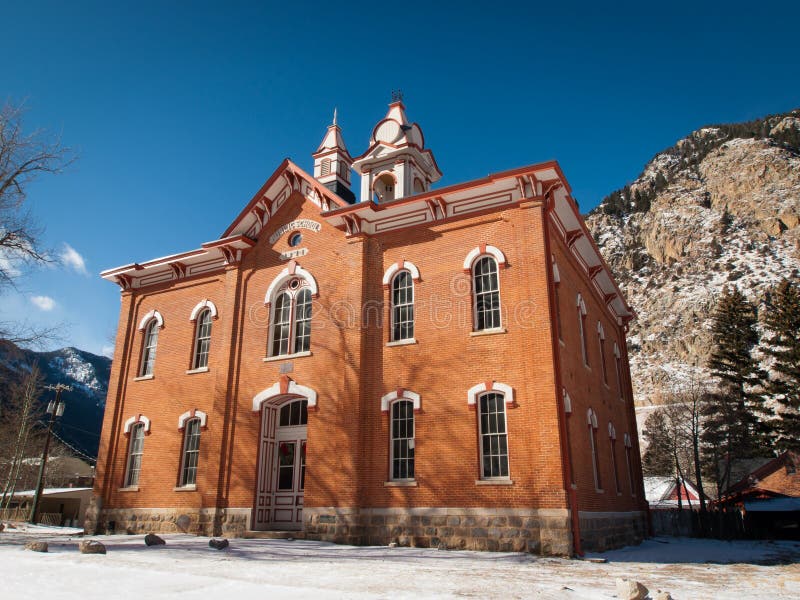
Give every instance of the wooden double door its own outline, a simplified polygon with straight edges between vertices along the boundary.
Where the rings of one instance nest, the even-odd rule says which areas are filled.
[[[253,528],[257,530],[269,530],[273,529],[294,530],[302,529],[306,462],[307,428],[307,399],[289,400],[277,407],[265,404],[262,408],[262,422],[259,449],[257,492]]]

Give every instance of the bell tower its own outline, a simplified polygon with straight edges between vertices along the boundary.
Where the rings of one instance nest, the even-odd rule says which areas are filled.
[[[426,192],[443,176],[437,165],[432,152],[424,147],[424,136],[418,124],[409,122],[406,116],[402,96],[399,92],[394,92],[386,116],[376,124],[371,135],[369,148],[351,164],[361,178],[360,201],[385,202]]]
[[[327,188],[349,203],[355,203],[355,196],[350,187],[350,179],[353,160],[346,148],[340,128],[337,123],[337,112],[334,108],[333,120],[316,152],[312,154],[314,161],[314,177]]]

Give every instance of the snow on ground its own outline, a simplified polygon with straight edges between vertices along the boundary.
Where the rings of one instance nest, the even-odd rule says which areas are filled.
[[[232,539],[230,548],[221,552],[208,548],[208,538],[174,534],[165,535],[166,547],[145,547],[142,536],[97,536],[107,547],[108,555],[81,555],[76,548],[81,538],[72,530],[62,533],[56,528],[31,528],[28,532],[8,530],[0,534],[0,586],[3,598],[79,598],[87,600],[114,598],[194,598],[223,597],[239,600],[271,598],[400,598],[439,597],[591,599],[616,597],[615,577],[632,577],[650,588],[670,591],[675,599],[797,598],[800,590],[800,542],[727,542],[678,538],[653,538],[640,545],[598,555],[609,560],[606,564],[512,553],[490,553],[383,547],[355,547],[308,541]],[[32,539],[49,541],[50,551],[44,554],[23,550],[24,543]]]

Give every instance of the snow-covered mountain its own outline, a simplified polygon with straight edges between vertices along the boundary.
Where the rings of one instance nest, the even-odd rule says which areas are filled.
[[[49,352],[38,352],[20,348],[8,342],[1,342],[0,347],[0,407],[7,399],[11,384],[20,380],[33,364],[38,364],[44,378],[45,385],[66,384],[72,386],[72,391],[63,393],[62,398],[66,404],[66,409],[54,432],[63,440],[88,456],[96,457],[111,366],[111,359],[71,347]],[[40,397],[40,402],[46,405],[52,398],[54,392],[45,390]]]
[[[724,285],[735,285],[755,303],[782,278],[800,277],[800,109],[746,123],[708,127],[695,131],[672,147],[656,155],[632,184],[611,194],[587,217],[587,223],[609,265],[615,271],[624,293],[638,315],[629,334],[631,368],[636,402],[641,405],[657,402],[660,394],[669,390],[679,382],[708,376],[705,366],[710,346],[711,315]]]

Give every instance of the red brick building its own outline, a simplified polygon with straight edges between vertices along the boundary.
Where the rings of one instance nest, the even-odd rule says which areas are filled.
[[[624,334],[632,314],[588,233],[559,166],[551,161],[440,189],[430,187],[442,176],[417,124],[408,122],[402,102],[394,102],[373,132],[369,149],[353,160],[334,121],[314,156],[314,177],[286,159],[218,239],[185,253],[105,271],[103,277],[122,286],[122,306],[97,470],[96,499],[88,529],[130,531],[182,529],[212,534],[242,535],[251,530],[298,529],[310,538],[361,544],[408,544],[565,554],[637,541],[644,537],[646,512]],[[361,178],[359,198],[351,191],[351,171]]]

